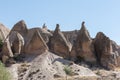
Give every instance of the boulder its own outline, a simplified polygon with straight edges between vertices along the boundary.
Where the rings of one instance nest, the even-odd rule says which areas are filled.
[[[60,30],[59,27],[59,23],[58,25],[57,23],[56,28],[53,34],[53,35],[50,40],[49,47],[50,47],[50,51],[54,52],[55,53],[60,56],[64,57],[65,58],[69,58],[70,55],[69,54],[71,50],[71,46],[70,42],[68,42],[63,34]]]
[[[84,22],[82,22],[82,26],[79,32],[76,40],[72,48],[71,55],[71,59],[74,60],[78,60],[76,59],[83,60],[88,62],[92,62],[92,63],[96,62],[96,59],[94,53],[94,46],[92,42],[92,40],[89,34],[89,33],[86,28],[84,24]]]

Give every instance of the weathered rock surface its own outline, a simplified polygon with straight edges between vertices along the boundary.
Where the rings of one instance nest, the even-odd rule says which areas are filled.
[[[9,29],[4,26],[4,25],[0,23],[0,38],[1,40],[5,40],[10,31]]]
[[[48,51],[48,48],[46,44],[40,34],[38,30],[36,29],[33,29],[29,30],[27,35],[26,38],[26,42],[24,50],[25,50],[25,53],[29,54],[33,53],[31,54],[40,54],[46,51],[47,49]]]
[[[116,60],[115,65],[118,67],[120,67],[120,46],[118,46],[115,42],[111,40],[112,48],[112,50],[114,54],[113,53],[113,58]]]
[[[11,31],[7,37],[7,38],[4,43],[3,45],[1,55],[2,53],[2,57],[5,63],[6,59],[10,58],[9,57],[13,57],[22,53],[23,55],[23,53],[26,54],[31,54],[29,53],[36,54],[40,54],[46,51],[47,49],[48,51],[48,48],[45,42],[41,36],[39,28],[29,29],[27,29],[27,27],[24,21],[22,21],[24,20],[20,21],[16,24],[14,26]],[[8,58],[5,59],[5,56],[8,57]]]
[[[48,30],[46,25],[44,24],[41,30],[40,28],[39,31],[42,37],[47,44],[48,44],[50,37],[54,35]]]
[[[20,20],[22,21],[17,22],[13,27],[11,30],[11,31],[15,31],[19,33],[24,37],[26,36],[27,32],[28,31],[27,26],[24,20]]]
[[[47,46],[40,33],[45,33],[46,32],[47,34],[47,31],[43,30],[39,28],[37,28],[27,29],[27,26],[23,20],[20,21],[14,25],[14,26],[11,31],[15,31],[21,34],[24,40],[24,44],[23,48],[21,52],[24,53],[29,53],[27,54],[31,53],[36,54],[40,54],[45,51],[48,50]],[[44,37],[44,34],[43,35]]]
[[[79,30],[76,30],[72,31],[62,31],[62,32],[67,40],[68,41],[73,45],[74,44],[76,39],[79,32]]]
[[[55,53],[60,56],[61,56],[65,58],[69,58],[70,55],[69,54],[71,50],[71,46],[70,42],[68,42],[63,34],[60,30],[59,27],[59,23],[58,25],[57,23],[56,28],[53,34],[53,35],[50,39],[49,45],[50,49],[50,51],[54,52]]]
[[[113,45],[112,45],[111,41],[106,35],[101,32],[99,32],[98,34],[97,32],[96,38],[94,40],[94,44],[97,60],[98,58],[97,62],[98,60],[99,64],[105,67],[110,69],[115,68],[115,66],[119,64],[117,60],[119,57],[118,53],[112,51],[114,50],[111,48],[115,46]]]
[[[66,78],[66,74],[64,70],[64,69],[66,66],[70,67],[70,68],[73,72],[71,73],[74,73],[72,77],[69,76],[69,78],[73,80],[75,79],[73,79],[75,75],[76,76],[78,77],[82,76],[86,76],[85,77],[89,76],[90,78],[94,77],[98,78],[97,77],[92,71],[87,68],[85,68],[81,66],[79,66],[73,63],[72,65],[71,62],[72,61],[65,60],[61,57],[55,55],[52,53],[49,52],[42,54],[35,59],[32,63],[31,67],[29,68],[27,73],[29,74],[25,75],[23,80],[32,80],[30,79],[35,80],[56,80],[62,78],[60,79],[64,78],[64,79]]]
[[[92,40],[89,34],[89,33],[85,27],[84,23],[83,21],[82,26],[79,32],[76,40],[74,45],[73,46],[71,53],[71,58],[74,60],[78,58],[80,58],[88,62],[96,62],[96,59],[94,54],[95,54],[94,50],[94,46],[92,42]]]
[[[24,45],[24,39],[19,33],[15,31],[11,31],[8,37],[8,41],[9,39],[11,49],[14,55],[16,55],[20,54],[22,49],[23,49]]]
[[[21,66],[23,67],[19,66],[18,75],[14,78],[21,80],[66,80],[66,75],[67,75],[67,80],[115,80],[120,79],[120,72],[116,73],[117,72],[105,71],[99,73],[99,71],[95,74],[99,75],[97,76],[90,70],[95,70],[103,68],[103,67],[109,69],[114,70],[120,67],[120,46],[119,46],[113,41],[109,39],[106,35],[101,32],[99,32],[93,40],[90,36],[89,33],[85,27],[84,23],[83,21],[82,26],[80,30],[70,31],[63,31],[65,32],[60,31],[58,23],[55,30],[56,31],[52,31],[48,30],[46,25],[44,23],[43,28],[37,28],[27,29],[27,26],[23,20],[22,20],[17,23],[14,26],[10,32],[9,31],[8,29],[3,26],[5,25],[0,24],[0,38],[5,41],[2,47],[2,52],[0,53],[0,57],[4,63],[9,62],[14,63],[13,57],[14,59],[17,55],[19,57],[19,54],[24,54],[20,56],[25,56],[21,59],[26,62],[30,63],[32,65],[28,65],[24,64]],[[66,67],[70,70],[72,71],[70,75],[67,74],[66,73],[65,69]],[[67,60],[64,58],[69,59],[75,61],[77,60],[79,65],[78,65],[71,61]],[[94,63],[98,63],[99,65],[95,64],[93,68]],[[49,51],[48,47],[49,48],[51,49]]]

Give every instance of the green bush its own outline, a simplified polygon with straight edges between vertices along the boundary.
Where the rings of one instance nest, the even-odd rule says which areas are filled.
[[[73,75],[73,71],[72,70],[69,66],[65,66],[64,69],[65,73],[68,75]]]
[[[10,74],[6,69],[4,65],[0,62],[0,80],[11,80],[11,78]]]

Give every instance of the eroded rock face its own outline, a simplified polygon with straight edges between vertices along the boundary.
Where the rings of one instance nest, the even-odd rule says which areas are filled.
[[[113,50],[112,47],[111,40],[105,35],[101,32],[99,32],[98,34],[97,32],[96,38],[94,40],[94,45],[96,54],[97,60],[99,63],[101,65],[107,68],[114,67],[116,63],[116,59],[117,58],[113,57],[117,55],[111,50]]]
[[[22,21],[17,22],[14,26],[11,31],[15,31],[19,33],[24,37],[26,36],[28,29],[27,30],[27,25],[26,25],[24,20],[20,20]]]
[[[71,68],[70,69],[73,74],[72,75],[71,77],[70,75],[68,80],[76,80],[77,77],[78,80],[82,80],[84,79],[79,79],[80,76],[88,77],[89,75],[90,80],[95,80],[93,79],[92,78],[92,77],[96,77],[97,78],[96,74],[93,73],[90,69],[82,67],[82,66],[72,63],[74,64],[71,64],[71,61],[66,60],[59,56],[55,55],[56,54],[49,52],[45,52],[47,53],[44,53],[40,55],[35,59],[34,60],[32,63],[32,64],[29,69],[26,75],[24,75],[24,79],[22,80],[32,80],[30,79],[35,80],[60,80],[58,79],[62,80],[66,80],[66,77],[67,73],[65,73],[65,69],[64,71],[65,67]],[[96,80],[98,79],[94,79]]]
[[[83,59],[88,62],[96,62],[96,59],[94,53],[95,53],[94,50],[94,45],[92,44],[92,40],[89,34],[89,33],[85,27],[85,26],[83,21],[82,26],[79,32],[76,40],[74,45],[73,46],[71,53],[71,58],[72,60],[76,60],[78,57]]]
[[[1,40],[5,40],[5,39],[9,33],[11,31],[9,29],[4,26],[4,25],[0,23],[0,38]]]
[[[11,31],[8,37],[10,44],[10,46],[14,55],[17,55],[21,53],[24,46],[24,42],[25,44],[24,39],[21,35],[20,33],[19,35],[19,33],[15,31]]]
[[[27,36],[27,41],[25,47],[24,51],[25,49],[25,53],[29,54],[33,53],[31,54],[40,54],[46,51],[47,49],[48,51],[48,48],[46,44],[40,34],[38,30],[36,29],[32,29],[34,30],[29,30],[27,35],[28,37]],[[31,34],[31,32],[32,32],[32,33]]]
[[[46,43],[47,45],[49,42],[49,40],[52,35],[53,37],[53,34],[48,30],[46,25],[44,24],[41,30],[40,28],[39,30],[42,37]]]
[[[57,23],[56,28],[54,32],[52,37],[51,37],[49,45],[50,45],[50,50],[60,56],[64,57],[65,58],[69,58],[69,54],[71,50],[71,45],[66,39],[62,32],[61,32],[59,28],[59,23],[58,25]]]
[[[117,67],[120,66],[120,46],[118,46],[115,42],[111,40],[112,47],[113,57],[114,58],[116,62],[114,63]]]
[[[74,44],[76,39],[79,32],[79,30],[76,30],[72,31],[62,31],[62,32],[67,40],[68,41],[73,45]]]
[[[8,60],[4,58],[6,57],[5,56],[9,58],[12,57],[16,56],[20,54],[22,49],[24,45],[24,40],[22,36],[17,32],[13,31],[12,30],[6,39],[3,45],[1,55],[2,53],[2,59],[4,63]]]
[[[26,25],[24,21],[22,21],[24,20],[20,21],[16,24],[14,26],[9,34],[6,39],[3,45],[2,52],[1,52],[3,60],[4,60],[4,62],[8,59],[17,55],[22,54],[32,54],[30,53],[35,54],[40,54],[46,51],[47,49],[48,51],[48,48],[40,33],[41,31],[37,28],[28,30]],[[7,57],[6,59],[4,58]]]
[[[48,50],[48,49],[45,42],[44,43],[43,37],[42,39],[40,32],[41,34],[43,30],[39,28],[37,28],[27,29],[27,26],[23,20],[20,21],[14,25],[14,26],[11,31],[15,31],[22,35],[22,36],[24,40],[24,45],[21,52],[27,54],[31,53],[36,54],[42,54],[40,53],[45,51]]]

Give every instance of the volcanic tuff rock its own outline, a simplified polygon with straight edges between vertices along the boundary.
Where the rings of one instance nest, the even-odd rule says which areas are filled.
[[[48,44],[49,42],[50,37],[54,35],[49,31],[51,30],[48,30],[46,25],[44,24],[41,30],[40,28],[39,31],[45,42]]]
[[[77,77],[79,80],[80,75],[81,76],[89,76],[89,78],[95,77],[98,78],[98,76],[95,76],[97,75],[93,73],[90,69],[82,67],[82,66],[77,65],[73,63],[72,65],[71,62],[71,61],[66,60],[61,57],[58,56],[50,52],[45,52],[47,53],[44,53],[40,55],[34,60],[33,60],[32,64],[28,70],[26,75],[24,75],[24,79],[22,80],[59,80],[61,77],[61,80],[66,80],[66,75],[67,75],[64,70],[65,67],[69,67],[72,70],[73,76],[68,79],[69,80],[69,79],[72,80],[76,80]],[[74,77],[75,75],[76,77]]]
[[[1,40],[5,40],[10,31],[9,29],[4,26],[4,25],[0,23],[0,38]]]
[[[44,50],[43,53],[46,49],[47,51],[47,47],[46,44],[41,36],[40,31],[41,33],[41,29],[39,28],[37,28],[27,29],[27,26],[23,20],[20,21],[14,25],[14,28],[13,26],[12,31],[16,31],[22,35],[24,39],[25,44],[23,48],[23,51],[21,52],[26,53],[33,53],[36,54],[34,53],[39,54],[42,52],[42,50]],[[39,52],[40,50],[41,52]]]
[[[68,41],[73,45],[74,44],[76,39],[79,32],[79,30],[76,30],[72,31],[62,31],[62,32],[67,40]]]
[[[50,39],[49,46],[50,47],[50,51],[51,51],[59,55],[60,56],[61,56],[65,58],[69,58],[70,55],[69,54],[71,50],[71,46],[70,42],[68,42],[63,34],[60,30],[59,28],[59,24],[58,25],[57,23],[56,28],[54,32],[53,35]]]
[[[94,70],[99,68],[100,67],[104,67],[110,69],[115,69],[116,67],[120,67],[120,46],[118,46],[115,42],[111,40],[105,35],[101,32],[99,32],[93,40],[90,36],[89,33],[85,27],[84,23],[83,21],[82,26],[80,30],[70,31],[65,32],[67,31],[62,32],[59,28],[59,24],[56,25],[56,27],[55,31],[52,31],[48,30],[46,25],[44,23],[43,28],[37,28],[27,29],[27,26],[23,20],[15,24],[14,26],[10,32],[5,27],[6,33],[3,26],[2,28],[0,24],[0,28],[1,30],[0,37],[0,38],[4,39],[4,42],[0,56],[0,58],[2,53],[2,60],[4,63],[17,55],[19,58],[19,54],[27,54],[23,57],[26,57],[22,60],[31,64],[29,68],[27,67],[28,70],[23,73],[25,74],[21,73],[18,75],[21,77],[20,80],[24,78],[26,80],[26,79],[41,80],[63,80],[67,77],[66,76],[64,69],[66,66],[71,68],[70,69],[74,72],[74,76],[69,76],[68,78],[73,80],[73,79],[77,80],[76,79],[84,80],[79,77],[82,76],[93,76],[97,77],[92,71],[87,68],[81,67],[81,66],[74,63],[73,61],[65,60],[65,58],[70,59],[76,61],[76,60],[82,65],[89,67],[90,65],[87,65],[83,63],[85,62],[89,62],[90,64],[99,63],[99,65],[95,64],[97,66],[90,67],[90,68]],[[89,78],[89,80],[94,80],[90,78]],[[97,80],[97,79],[98,78],[94,79]]]
[[[27,27],[27,25],[26,25],[24,20],[20,20],[22,21],[17,22],[13,27],[11,30],[11,31],[15,31],[19,33],[25,38],[26,35],[28,30]]]
[[[24,49],[26,54],[27,53],[30,54],[30,53],[35,54],[40,54],[46,51],[47,49],[48,51],[48,48],[46,44],[41,36],[41,35],[37,29],[31,29],[30,31],[29,29],[27,36],[29,36],[25,38],[27,38],[26,44]],[[34,31],[34,32],[33,33],[33,31]],[[31,34],[32,33],[34,34]]]
[[[74,44],[71,52],[71,56],[72,60],[76,60],[74,59],[80,58],[88,62],[96,62],[96,59],[94,53],[95,53],[94,48],[94,44],[93,46],[92,40],[89,34],[89,33],[85,27],[84,23],[83,21],[82,26],[79,32],[76,40]]]
[[[94,40],[94,46],[96,54],[97,60],[99,63],[101,65],[109,69],[114,68],[118,63],[117,64],[117,59],[119,55],[113,52],[111,40],[104,34],[102,32],[98,32],[100,33],[97,33],[96,38]]]
[[[20,53],[28,54],[32,53],[33,54],[40,54],[46,51],[47,49],[48,51],[48,48],[46,44],[41,36],[39,28],[29,29],[27,29],[27,27],[24,21],[22,21],[24,20],[20,21],[16,24],[15,25],[12,29],[5,42],[3,45],[2,52],[1,52],[4,58],[4,54],[6,57],[14,57],[16,53],[17,54],[22,54]],[[4,62],[6,61],[5,59]]]

